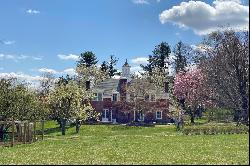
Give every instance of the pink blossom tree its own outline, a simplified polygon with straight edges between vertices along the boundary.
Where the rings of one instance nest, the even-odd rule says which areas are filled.
[[[197,109],[199,105],[212,106],[212,101],[209,99],[211,99],[213,94],[211,90],[206,86],[205,81],[206,77],[205,76],[201,71],[200,69],[195,69],[185,72],[179,72],[176,76],[174,82],[173,90],[173,94],[179,102],[182,108],[186,110],[190,116],[191,118],[191,123],[194,123],[195,110]]]

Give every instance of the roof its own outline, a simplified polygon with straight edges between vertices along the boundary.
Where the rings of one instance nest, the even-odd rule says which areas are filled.
[[[118,79],[111,78],[107,79],[100,83],[96,85],[93,89],[98,90],[100,90],[104,92],[104,94],[109,94],[115,91],[118,91],[119,81],[119,79]]]

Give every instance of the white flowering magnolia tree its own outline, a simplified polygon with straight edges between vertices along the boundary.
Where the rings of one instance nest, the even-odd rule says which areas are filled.
[[[92,97],[90,92],[89,94],[85,89],[80,87],[77,83],[73,81],[69,81],[69,83],[67,84],[61,84],[55,87],[49,95],[48,101],[50,106],[52,110],[52,114],[60,119],[61,123],[62,135],[65,135],[65,130],[66,120],[71,118],[76,119],[76,132],[79,132],[80,125],[80,121],[85,120],[89,117],[88,116],[87,112],[92,110],[92,108],[89,99]]]

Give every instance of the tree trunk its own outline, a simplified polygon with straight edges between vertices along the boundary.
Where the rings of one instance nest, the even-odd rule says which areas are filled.
[[[80,127],[81,125],[80,120],[76,120],[76,133],[79,133]]]
[[[61,127],[62,135],[65,135],[66,131],[66,119],[62,119],[61,122]]]

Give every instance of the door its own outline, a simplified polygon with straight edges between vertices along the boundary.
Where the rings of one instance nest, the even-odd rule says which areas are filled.
[[[103,109],[102,114],[102,122],[109,122],[109,109]]]

